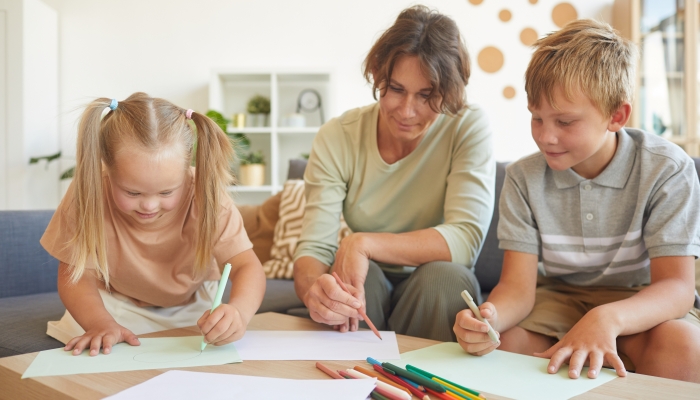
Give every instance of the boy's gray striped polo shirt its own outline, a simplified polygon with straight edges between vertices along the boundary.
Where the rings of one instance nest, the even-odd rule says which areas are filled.
[[[659,137],[634,129],[617,131],[618,143],[614,157],[604,171],[593,179],[584,179],[572,170],[556,171],[549,168],[543,155],[539,153],[526,157],[508,166],[500,200],[500,218],[498,226],[499,247],[503,249],[541,255],[546,275],[557,277],[568,283],[577,285],[634,286],[650,283],[650,258],[665,256],[700,256],[700,185],[692,159],[677,146]]]

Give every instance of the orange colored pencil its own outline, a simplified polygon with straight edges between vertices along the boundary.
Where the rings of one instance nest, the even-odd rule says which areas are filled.
[[[337,379],[344,379],[343,377],[336,372],[319,362],[316,362],[316,368],[317,368],[325,373],[332,378]]]
[[[357,310],[367,324],[377,337],[383,340],[379,332],[371,321],[367,316],[365,312],[361,308],[357,309]],[[335,271],[332,274],[336,280],[343,290],[349,294],[351,294],[347,287],[345,285]]]
[[[454,400],[454,398],[446,394],[448,392],[442,393],[440,393],[435,391],[431,389],[426,387],[425,389],[430,395],[434,396],[439,399],[446,400]]]
[[[356,365],[353,369],[366,375],[375,377],[385,383],[392,386],[396,387],[396,388],[404,391],[410,395],[412,394],[407,388],[396,383],[391,381],[375,371],[371,371],[365,368]]]
[[[384,371],[381,366],[374,364],[373,367],[377,372],[381,374],[387,378],[404,387],[408,389],[411,393],[417,397],[422,400],[430,400],[430,397],[426,393],[421,391],[402,380],[397,376],[391,374]]]

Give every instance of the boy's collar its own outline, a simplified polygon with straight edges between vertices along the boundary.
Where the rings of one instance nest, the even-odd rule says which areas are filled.
[[[625,130],[621,129],[617,134],[618,141],[616,151],[612,159],[606,168],[596,177],[590,181],[598,185],[621,189],[625,186],[631,172],[636,156],[635,143]],[[570,168],[563,171],[553,171],[555,183],[558,189],[570,188],[586,180]]]

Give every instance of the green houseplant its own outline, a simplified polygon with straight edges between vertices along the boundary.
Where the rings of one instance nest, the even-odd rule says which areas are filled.
[[[231,133],[227,132],[227,126],[231,121],[223,116],[220,112],[213,110],[208,110],[206,116],[213,120],[231,140],[234,146],[236,153],[236,159],[241,160],[250,146],[250,140],[245,134],[239,133]]]
[[[239,176],[240,183],[245,186],[262,186],[265,182],[265,162],[264,157],[261,151],[251,152],[246,154],[240,159]]]
[[[251,126],[267,126],[267,118],[271,111],[271,107],[269,98],[259,95],[254,95],[248,102],[247,107],[247,111],[250,115]]]

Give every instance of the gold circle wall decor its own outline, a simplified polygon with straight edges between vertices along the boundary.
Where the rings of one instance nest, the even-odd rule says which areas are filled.
[[[480,51],[477,58],[478,64],[483,71],[490,73],[494,73],[500,70],[504,63],[504,57],[502,52],[497,48],[492,46],[488,46]]]
[[[478,5],[482,3],[484,1],[482,0],[469,0],[470,3],[474,5]]]
[[[511,86],[506,86],[503,90],[503,95],[506,99],[510,99],[514,98],[516,94],[516,89]]]
[[[520,41],[526,46],[531,46],[537,41],[538,37],[538,35],[536,31],[532,28],[527,27],[523,29],[520,34]]]
[[[537,0],[529,0],[529,3],[534,5],[535,4],[539,1]]]
[[[508,22],[512,17],[512,13],[508,10],[506,9],[504,9],[499,12],[499,19],[504,22]]]
[[[553,8],[552,13],[552,19],[555,24],[560,28],[564,27],[568,22],[575,20],[579,17],[576,10],[570,3],[563,2],[558,4]]]

